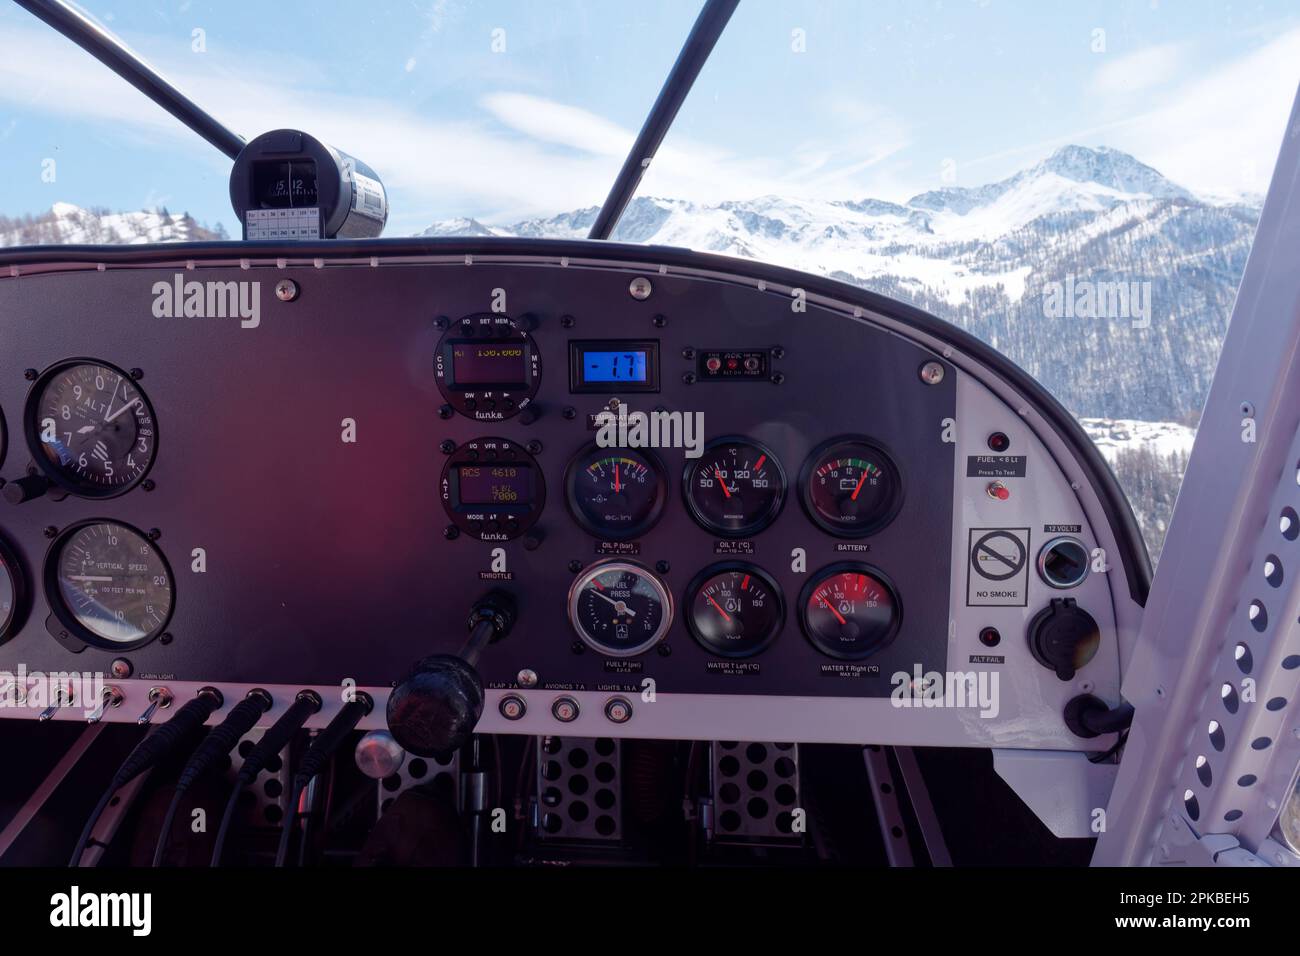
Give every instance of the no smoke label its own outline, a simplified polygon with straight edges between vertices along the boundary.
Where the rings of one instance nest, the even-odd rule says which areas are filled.
[[[967,606],[1027,606],[1030,528],[1014,529],[971,529],[969,533],[969,553]]]

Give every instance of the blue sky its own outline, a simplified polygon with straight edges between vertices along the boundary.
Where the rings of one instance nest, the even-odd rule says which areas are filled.
[[[765,195],[896,199],[944,185],[974,185],[1002,178],[1069,142],[1123,148],[1192,189],[1217,196],[1264,191],[1300,75],[1300,7],[1293,0],[1235,3],[1201,0],[1050,2],[1042,0],[743,0],[643,186],[643,193],[712,201]],[[84,7],[235,130],[247,137],[277,126],[299,126],[370,163],[387,182],[394,208],[386,235],[415,233],[436,219],[468,214],[493,223],[600,203],[699,8],[698,2],[397,0],[338,6],[328,2],[87,0]],[[15,5],[0,4],[0,214],[40,213],[57,201],[124,210],[166,206],[237,232],[227,193],[228,161],[88,56]],[[56,160],[54,183],[41,176],[47,158]]]

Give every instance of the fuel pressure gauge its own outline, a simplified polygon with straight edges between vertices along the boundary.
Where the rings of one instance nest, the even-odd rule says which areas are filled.
[[[619,560],[606,560],[592,565],[575,579],[568,596],[568,616],[573,629],[582,641],[601,653],[617,657],[633,656],[645,652],[658,643],[667,631],[672,619],[672,598],[663,582],[650,571],[636,563]]]

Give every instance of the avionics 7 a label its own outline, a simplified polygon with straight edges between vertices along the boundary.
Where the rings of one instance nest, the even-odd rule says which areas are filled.
[[[1027,606],[1030,545],[1030,528],[1000,529],[986,529],[970,529],[969,533],[967,606]]]

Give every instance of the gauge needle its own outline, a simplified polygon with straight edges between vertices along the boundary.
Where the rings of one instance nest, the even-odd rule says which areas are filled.
[[[68,577],[67,580],[82,582],[112,582],[114,579],[110,576],[73,575]]]
[[[616,600],[598,591],[594,592],[599,597],[614,605],[620,614],[625,614],[630,617],[635,617],[636,613],[632,610],[622,601]]]
[[[125,404],[115,412],[106,416],[104,420],[105,423],[111,422],[123,414],[139,405],[139,399],[135,399]]]
[[[619,472],[619,467],[616,463],[614,470],[614,489],[616,493],[621,491],[620,477]]]
[[[720,475],[720,470],[715,468],[715,475],[720,483],[726,499],[731,497],[731,493],[728,489],[725,479]]]
[[[713,605],[722,616],[725,621],[730,622],[731,618],[723,608],[710,596],[708,599],[709,603]]]
[[[864,469],[862,474],[850,497],[850,500],[855,501],[864,482],[868,472]]]
[[[836,618],[841,625],[846,625],[847,621],[830,601],[827,601],[826,604],[828,608]]]

